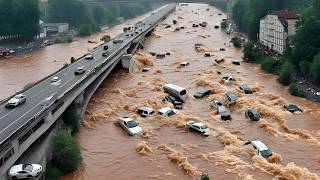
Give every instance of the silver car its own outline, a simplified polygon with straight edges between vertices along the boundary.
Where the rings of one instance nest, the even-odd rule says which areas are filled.
[[[198,132],[206,136],[209,136],[210,134],[210,128],[209,130],[208,126],[201,122],[191,121],[190,121],[185,125],[191,130],[193,130]]]
[[[129,135],[133,136],[140,133],[141,131],[141,127],[140,129],[139,124],[132,119],[128,117],[120,117],[118,120],[118,122],[121,126]]]
[[[9,100],[6,106],[8,108],[12,107],[16,107],[21,104],[25,102],[26,100],[26,96],[22,94],[19,94],[15,96]]]
[[[37,164],[18,164],[13,166],[9,169],[8,176],[11,179],[28,179],[38,177],[42,171],[42,166]]]

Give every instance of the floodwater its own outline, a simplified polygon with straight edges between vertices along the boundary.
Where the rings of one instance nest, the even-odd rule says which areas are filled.
[[[87,37],[76,37],[72,43],[58,44],[53,45],[42,49],[36,50],[33,52],[25,55],[14,57],[8,59],[0,60],[0,82],[1,86],[0,91],[0,100],[10,96],[23,89],[26,85],[31,84],[40,80],[63,67],[64,63],[70,63],[71,56],[78,58],[91,51],[102,42],[100,39],[104,35],[109,35],[113,37],[121,33],[126,25],[134,23],[146,17],[151,14],[146,14],[136,18],[128,20],[121,24],[114,26],[109,29],[105,29],[101,32]],[[88,40],[96,42],[97,43],[88,43]]]
[[[116,179],[199,179],[202,174],[208,174],[211,179],[320,179],[320,105],[315,103],[289,95],[286,88],[277,83],[275,76],[267,74],[261,71],[258,65],[241,62],[240,66],[233,65],[231,60],[241,60],[242,52],[232,47],[225,47],[224,43],[229,42],[231,37],[225,34],[219,29],[214,28],[226,15],[219,16],[220,11],[204,4],[192,4],[188,6],[178,6],[176,11],[167,18],[164,23],[172,24],[173,18],[178,20],[178,26],[185,26],[180,31],[174,32],[175,26],[166,30],[165,25],[160,25],[151,37],[146,41],[144,50],[139,51],[136,57],[135,73],[129,74],[122,70],[115,71],[105,81],[92,98],[87,110],[82,127],[76,138],[80,144],[84,159],[83,164],[76,172],[62,178],[64,180],[71,179],[78,180],[93,179],[97,180]],[[161,101],[166,94],[162,90],[164,83],[172,83],[187,88],[189,96],[182,109],[175,116],[166,118],[158,115],[142,118],[135,113],[137,107],[148,106],[157,109],[170,105]],[[228,91],[232,91],[238,95],[239,99],[235,104],[228,107],[232,112],[232,121],[222,121],[210,105],[213,99],[223,100],[223,94]],[[143,129],[143,136],[129,137],[116,123],[118,116],[128,116],[137,120]],[[273,156],[267,160],[256,155],[256,151],[252,148],[243,146],[245,140],[257,138],[265,143],[273,152]],[[191,119],[199,119],[207,123],[211,130],[211,136],[205,137],[186,129],[185,123]],[[258,122],[253,122],[246,119],[243,112],[248,108],[255,108],[264,118]],[[287,103],[296,103],[305,111],[299,114],[292,114],[283,110],[282,106]],[[193,99],[192,94],[199,90],[212,89],[215,93],[205,99]],[[254,95],[245,95],[239,89],[239,84],[250,84],[254,89]],[[171,52],[170,56],[158,60],[149,55],[148,51],[163,52]],[[234,75],[237,81],[231,84],[224,84],[221,80],[224,74]],[[192,24],[207,21],[209,26],[205,28],[192,28]],[[219,64],[215,63],[214,58],[223,57],[226,62]],[[191,66],[179,67],[180,61],[189,61]],[[200,43],[205,46],[195,51],[194,43]],[[140,71],[144,67],[151,67],[152,71],[144,73]],[[208,51],[215,56],[209,57],[204,57],[204,51]],[[226,48],[225,53],[218,50],[222,47]],[[218,75],[216,71],[220,71],[222,75]]]

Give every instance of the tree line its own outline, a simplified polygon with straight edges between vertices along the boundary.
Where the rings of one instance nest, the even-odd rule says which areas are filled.
[[[88,35],[94,32],[99,30],[99,26],[108,25],[113,24],[117,22],[119,17],[123,17],[125,19],[131,18],[144,13],[152,9],[152,4],[147,2],[123,3],[109,3],[105,4],[87,3],[82,2],[75,0],[48,0],[48,21],[53,23],[64,22],[69,23],[73,27],[79,30],[80,35]]]
[[[39,4],[38,0],[0,0],[0,36],[14,35],[18,35],[25,39],[29,39],[33,37],[38,34],[40,29],[39,26],[39,19],[40,13],[39,8]]]
[[[319,17],[320,13],[320,0],[237,0],[233,9],[233,17],[240,30],[248,34],[249,40],[251,41],[244,46],[244,56],[247,60],[262,63],[261,67],[268,72],[279,75],[279,80],[282,84],[289,85],[293,80],[293,76],[297,74],[312,80],[317,84],[320,84],[320,21]],[[265,55],[256,47],[252,44],[257,40],[257,34],[259,31],[259,23],[261,18],[271,11],[280,9],[285,9],[294,10],[300,14],[300,18],[296,24],[297,32],[288,42],[284,56],[278,61],[275,60]]]

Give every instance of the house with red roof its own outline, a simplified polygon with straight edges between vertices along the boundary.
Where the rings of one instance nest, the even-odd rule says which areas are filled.
[[[284,51],[285,51],[286,43],[288,38],[296,33],[296,26],[295,28],[296,23],[299,18],[298,14],[294,12],[286,10],[281,10],[279,11],[275,11],[268,14],[262,18],[261,17],[260,21],[259,40],[260,44],[277,53],[281,55],[283,55]]]

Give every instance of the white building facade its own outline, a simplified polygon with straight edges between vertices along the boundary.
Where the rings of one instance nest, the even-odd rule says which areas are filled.
[[[285,50],[287,39],[288,37],[294,35],[296,32],[295,24],[298,19],[298,15],[296,13],[284,10],[282,11],[277,11],[269,14],[264,17],[260,20],[259,41],[262,45],[270,49],[279,54],[283,55],[283,54]]]

